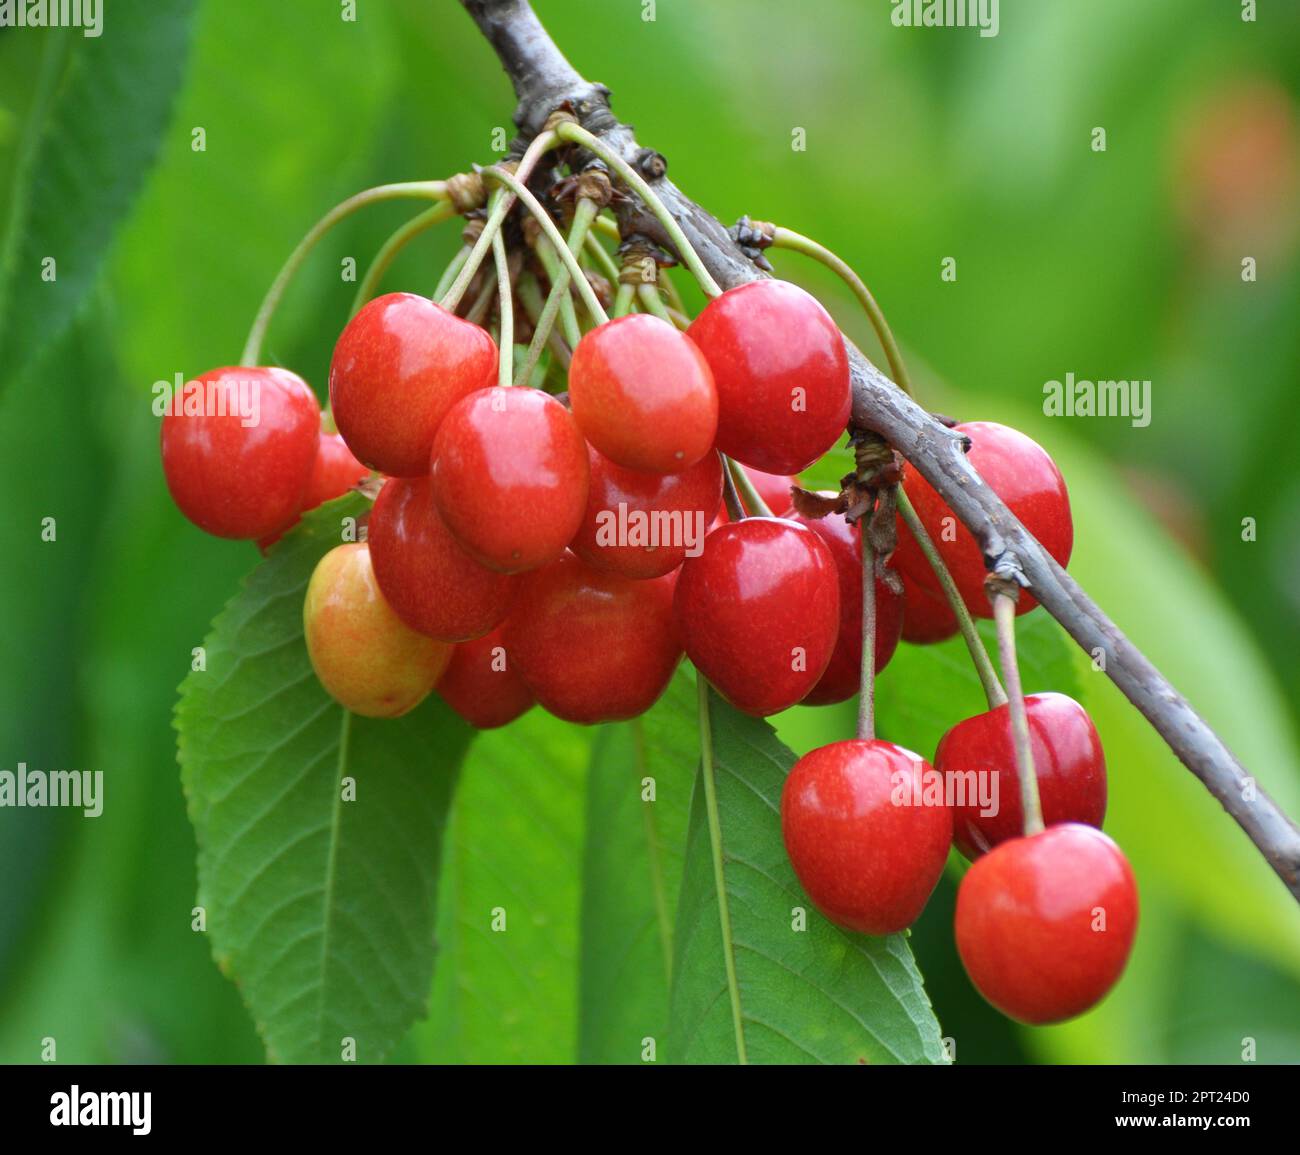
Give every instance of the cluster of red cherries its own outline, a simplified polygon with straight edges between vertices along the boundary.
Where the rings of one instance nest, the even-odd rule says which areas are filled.
[[[218,368],[186,384],[186,399],[162,420],[162,464],[178,508],[206,532],[270,545],[307,510],[362,484],[379,485],[363,539],[338,545],[321,559],[306,588],[305,642],[321,685],[347,709],[376,718],[403,715],[435,689],[472,726],[501,727],[537,703],[559,718],[584,725],[634,718],[661,696],[684,653],[718,693],[739,710],[764,717],[796,705],[844,702],[857,691],[863,645],[861,529],[836,512],[818,519],[791,510],[793,477],[832,448],[849,423],[851,390],[845,343],[833,319],[812,296],[790,283],[766,278],[715,297],[684,331],[648,312],[624,315],[587,331],[571,354],[567,399],[532,387],[498,385],[498,348],[489,332],[422,296],[394,292],[369,301],[344,328],[332,356],[326,424],[311,388],[288,370],[266,367]],[[1069,1018],[1099,1001],[1122,972],[1134,937],[1137,903],[1133,874],[1118,847],[1099,830],[1107,791],[1102,747],[1086,711],[1059,693],[1026,698],[1046,830],[1025,837],[1007,706],[959,722],[942,739],[933,763],[879,739],[835,742],[799,759],[785,785],[780,816],[791,862],[810,899],[835,924],[872,935],[901,931],[920,915],[954,845],[974,863],[960,884],[956,943],[975,986],[1004,1013],[1033,1024]],[[1073,545],[1068,496],[1057,466],[1032,439],[998,424],[959,425],[970,440],[970,463],[1062,565]],[[877,578],[874,669],[884,669],[901,638],[925,644],[954,634],[958,623],[917,543],[902,524],[893,562],[903,593]],[[992,617],[980,548],[922,476],[908,469],[903,485],[974,616]],[[932,777],[952,771],[997,777],[1001,804],[994,815],[929,796]],[[254,426],[203,401],[236,383],[258,388],[260,417]],[[752,487],[749,516],[727,516],[722,454],[746,468]],[[683,530],[694,523],[708,531],[694,547]],[[917,786],[900,805],[898,783]]]

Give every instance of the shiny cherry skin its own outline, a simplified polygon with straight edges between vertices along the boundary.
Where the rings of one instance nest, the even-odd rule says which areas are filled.
[[[510,660],[500,627],[484,637],[456,645],[446,670],[437,684],[437,692],[460,717],[479,730],[499,728],[513,721],[533,706],[535,698]]]
[[[650,579],[669,572],[681,564],[688,552],[699,553],[721,503],[723,483],[721,461],[712,451],[688,470],[673,474],[648,473],[625,469],[591,448],[589,452],[590,483],[584,520],[570,547],[576,554],[593,567],[634,579]]]
[[[717,446],[721,452],[758,469],[777,474],[795,474],[821,457],[844,432],[850,413],[850,381],[847,354],[841,334],[826,310],[808,293],[791,283],[769,279],[746,283],[723,293],[706,306],[686,330],[711,367],[719,399]]]
[[[354,457],[339,434],[321,431],[316,459],[302,501],[301,512],[305,512],[343,495],[370,476],[370,470]],[[264,552],[300,519],[295,518],[293,523],[281,531],[260,539],[258,545]]]
[[[376,577],[389,603],[409,628],[444,641],[465,641],[484,636],[504,620],[516,591],[516,579],[482,567],[462,549],[443,522],[432,496],[432,479],[426,478],[393,478],[386,481],[371,511],[368,532]]]
[[[631,314],[611,321],[585,333],[574,352],[568,374],[569,394],[573,415],[588,442],[617,465],[642,472],[677,473],[696,464],[712,451],[718,416],[718,397],[709,365],[691,339],[664,320],[649,314]]]
[[[393,718],[408,712],[425,698],[442,675],[452,657],[452,646],[415,632],[403,624],[384,599],[375,580],[367,543],[350,543],[335,547],[320,560],[309,582],[303,610],[306,643],[313,668],[326,691],[346,709],[363,716]]]
[[[1003,843],[975,862],[960,883],[955,912],[955,938],[960,957],[973,984],[992,1005],[1013,1019],[1037,1025],[1063,1021],[1083,1013],[1102,999],[1121,976],[1133,944],[1138,918],[1138,893],[1132,869],[1118,846],[1102,832],[1081,824],[1064,824]]]
[[[836,566],[840,597],[840,621],[836,643],[829,663],[821,678],[802,702],[806,705],[822,705],[843,702],[859,691],[862,650],[862,563],[859,529],[850,526],[841,514],[831,514],[823,518],[808,518],[792,512],[789,519],[812,530],[830,550]],[[896,650],[902,627],[902,597],[877,577],[875,584],[876,631],[874,652],[876,673],[883,671]]]
[[[1097,731],[1085,709],[1070,697],[1057,693],[1027,695],[1025,701],[1043,819],[1046,826],[1072,822],[1100,828],[1106,811],[1107,787],[1105,759]],[[940,740],[933,763],[944,775],[973,772],[996,779],[997,814],[982,816],[979,801],[954,807],[954,841],[961,853],[973,860],[993,847],[1022,835],[1023,818],[1009,710],[1005,705],[958,722]]]
[[[318,451],[321,408],[310,388],[295,374],[278,367],[226,367],[212,370],[185,384],[161,422],[161,456],[167,486],[180,511],[197,526],[218,537],[255,540],[285,529],[298,515]]]
[[[1045,450],[1023,433],[993,422],[976,421],[954,426],[972,440],[968,459],[973,468],[1060,565],[1067,565],[1073,545],[1073,526],[1067,490],[1060,471]],[[985,568],[982,553],[974,537],[920,473],[909,467],[903,480],[906,493],[949,569],[971,615],[992,618],[992,609],[984,590]],[[900,516],[899,543],[893,563],[917,585],[938,598],[944,596],[937,580]],[[1024,613],[1038,604],[1027,592],[1020,593],[1016,613]]]
[[[902,931],[919,916],[944,869],[951,839],[952,820],[949,808],[925,793],[935,771],[916,754],[881,740],[846,740],[815,749],[797,762],[785,781],[781,803],[782,830],[789,859],[807,895],[828,919],[840,926],[866,934],[881,935]]]
[[[444,521],[465,549],[484,565],[504,573],[517,573],[540,567],[559,558],[583,522],[588,496],[588,448],[570,412],[560,402],[538,390],[525,387],[490,387],[467,396],[448,413],[434,441],[432,466],[435,498]]]
[[[708,535],[702,555],[684,560],[677,583],[674,612],[678,634],[691,661],[716,690],[736,708],[751,715],[766,716],[795,705],[810,692],[824,673],[835,647],[840,622],[839,581],[832,552],[815,532],[792,521],[772,518],[751,518],[717,527]]]
[[[903,586],[903,617],[901,635],[903,640],[915,644],[932,644],[954,636],[960,631],[956,616],[944,596],[932,594],[909,577],[907,573],[895,567]]]
[[[526,684],[546,710],[563,720],[583,724],[625,720],[642,715],[664,692],[682,655],[672,625],[673,574],[641,582],[596,570],[568,552],[560,560],[523,578],[520,594],[503,630],[504,642]]]
[[[459,317],[429,299],[411,293],[390,293],[371,300],[347,323],[335,347],[329,373],[330,403],[337,427],[358,460],[390,476],[418,476],[427,472],[435,432],[450,409],[463,397],[494,382],[499,352],[489,333]]]

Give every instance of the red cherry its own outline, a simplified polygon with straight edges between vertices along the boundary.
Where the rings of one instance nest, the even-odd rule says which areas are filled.
[[[492,383],[497,369],[497,348],[489,333],[424,297],[408,293],[390,293],[371,300],[347,324],[337,342],[330,367],[329,387],[332,410],[337,427],[355,456],[378,471],[392,476],[418,476],[427,472],[434,435],[447,413],[461,398]]]
[[[1106,809],[1107,787],[1105,760],[1099,736],[1085,708],[1064,694],[1049,693],[1026,696],[1025,700],[1043,820],[1048,827],[1070,821],[1100,828]],[[989,801],[996,799],[997,814],[984,816],[974,787],[965,794],[971,804],[954,806],[954,840],[959,850],[971,860],[993,847],[1022,834],[1023,818],[1009,710],[1005,705],[958,722],[940,739],[934,764],[944,775],[961,774],[963,781],[975,783],[984,778],[996,783],[996,796],[989,791]]]
[[[661,576],[680,565],[689,549],[698,553],[720,504],[723,484],[721,462],[713,451],[688,470],[675,474],[643,473],[621,467],[593,449],[589,451],[590,481],[585,518],[570,548],[591,566],[630,578],[645,579]]]
[[[408,627],[446,641],[467,641],[488,633],[505,618],[515,593],[516,579],[482,567],[461,548],[443,522],[433,499],[431,478],[390,478],[382,488],[370,514],[368,534],[376,577],[389,603]]]
[[[718,396],[708,364],[692,341],[666,321],[649,314],[631,314],[603,324],[585,334],[574,351],[568,375],[570,404],[576,421],[589,442],[614,463],[642,472],[676,473],[689,468],[711,451],[717,427]]]
[[[185,384],[160,423],[162,464],[169,491],[183,514],[196,525],[217,537],[255,540],[285,528],[298,514],[317,454],[321,407],[303,379],[285,369],[273,367],[226,367],[209,371]]]
[[[802,702],[808,705],[822,705],[845,701],[859,691],[862,650],[862,565],[860,533],[838,513],[818,519],[791,513],[789,519],[812,530],[830,550],[836,566],[840,597],[840,619],[836,643],[829,663],[820,680]],[[877,577],[875,584],[876,627],[874,655],[876,673],[883,670],[896,650],[902,628],[902,598]]]
[[[353,456],[340,435],[322,431],[319,438],[318,451],[302,502],[301,512],[305,512],[346,493],[370,475],[370,471]],[[259,540],[258,544],[263,553],[301,519],[295,518],[293,523],[282,530]]]
[[[309,582],[304,605],[304,633],[312,665],[325,690],[349,711],[371,717],[397,717],[415,707],[432,689],[451,659],[452,647],[416,632],[404,625],[385,601],[374,578],[369,549],[366,543],[349,543],[330,550],[318,563]]]
[[[1073,545],[1073,529],[1067,489],[1059,470],[1046,451],[1025,434],[994,422],[970,422],[955,426],[956,431],[967,434],[972,443],[968,458],[973,468],[1061,566],[1067,565]],[[907,469],[903,483],[907,494],[949,569],[971,615],[992,618],[992,609],[984,592],[985,568],[982,553],[972,534],[959,521],[932,486],[914,469]],[[900,516],[898,546],[893,563],[917,585],[939,599],[944,596],[936,578]],[[1025,613],[1038,603],[1023,591],[1017,603],[1017,614]]]
[[[956,945],[969,977],[983,996],[1006,1015],[1029,1024],[1046,1024],[1072,1018],[1096,1004],[1112,988],[1124,969],[1135,937],[1139,899],[1133,873],[1123,853],[1106,835],[1089,826],[1068,823],[1004,843],[976,861],[960,883],[955,914]]]
[[[534,697],[508,657],[502,638],[502,629],[498,629],[484,636],[455,646],[450,662],[436,688],[445,701],[467,722],[481,731],[506,725],[527,711],[534,703]]]
[[[502,636],[521,676],[545,709],[563,720],[584,724],[631,719],[643,713],[663,694],[682,655],[672,624],[673,575],[640,582],[597,571],[570,553],[524,579],[518,601],[506,623]]]
[[[710,302],[686,330],[712,369],[719,400],[717,447],[722,452],[758,469],[779,474],[795,474],[822,456],[844,432],[850,413],[850,382],[848,360],[842,336],[826,310],[808,293],[787,281],[757,280],[729,290]]]
[[[952,813],[942,802],[926,801],[926,789],[935,772],[922,758],[900,747],[880,740],[847,740],[815,749],[797,762],[784,783],[781,804],[782,829],[789,859],[807,895],[824,915],[837,924],[862,933],[880,935],[901,931],[918,918],[944,869],[951,839]]]
[[[914,644],[929,644],[945,640],[959,632],[959,627],[955,614],[943,595],[936,596],[919,586],[902,569],[894,568],[903,583],[903,604],[902,639]]]
[[[749,714],[766,717],[803,700],[823,675],[835,647],[840,618],[838,577],[832,554],[816,533],[791,521],[771,518],[752,518],[718,527],[708,535],[702,555],[685,559],[679,572],[674,612],[680,639],[695,666],[732,705]]]
[[[435,438],[433,457],[434,496],[445,523],[468,552],[483,564],[507,574],[538,568],[559,557],[582,523],[588,496],[588,448],[571,415],[557,400],[538,390],[525,387],[493,387],[472,394],[452,408]]]

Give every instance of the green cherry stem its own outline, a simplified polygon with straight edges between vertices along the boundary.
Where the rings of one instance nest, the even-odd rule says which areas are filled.
[[[594,231],[601,233],[616,243],[621,243],[622,237],[617,222],[608,215],[599,215],[594,223]]]
[[[434,226],[456,215],[456,211],[451,202],[440,202],[410,220],[390,236],[376,254],[359,285],[351,307],[350,316],[354,316],[374,294],[378,285],[399,253],[415,238]]]
[[[620,271],[617,263],[606,247],[597,239],[594,229],[587,233],[585,248],[587,252],[594,256],[602,271],[612,284],[617,283]],[[596,222],[597,226],[603,218],[597,217]]]
[[[579,199],[576,205],[567,243],[571,252],[577,254],[583,251],[586,237],[593,221],[599,212],[599,207],[595,201],[585,197]],[[571,276],[568,266],[561,266],[553,280],[547,302],[547,309],[552,309],[552,298],[555,303],[554,307],[558,309],[560,299],[568,295]],[[543,319],[547,316],[544,310]]]
[[[659,283],[666,293],[668,305],[679,314],[686,316],[687,311],[679,289],[671,275],[666,269],[659,272]]]
[[[575,348],[582,335],[572,295],[567,290],[556,299],[556,308],[559,314],[559,319],[566,341]],[[535,250],[547,274],[548,279],[553,287],[563,267],[554,247],[547,237],[541,236],[536,239]],[[549,323],[553,329],[555,318],[554,312],[548,322],[545,307],[539,324]]]
[[[730,470],[730,461],[726,456],[720,454],[723,465],[723,472],[724,486],[723,495],[729,518],[733,522],[739,522],[749,516],[741,500]]]
[[[527,273],[520,279],[517,294],[531,323],[535,326],[539,323],[544,302],[540,286],[533,274]],[[547,341],[553,355],[566,370],[571,356],[570,351],[558,333],[552,330]],[[530,372],[530,379],[520,379],[517,383],[538,387],[545,381],[545,374],[535,366]]]
[[[1009,705],[1024,819],[1023,833],[1028,836],[1041,832],[1044,827],[1029,730],[1027,711],[1023,693],[1016,654],[1015,629],[1015,599],[995,586],[988,591],[993,603],[1000,661],[1009,696]]]
[[[611,314],[615,318],[628,315],[632,311],[637,291],[636,285],[619,282]]]
[[[982,685],[990,709],[1006,704],[1007,698],[984,643],[947,567],[910,501],[902,484],[897,487],[897,504],[899,512],[940,583],[947,601],[955,616]]]
[[[558,314],[562,316],[562,323],[569,340],[576,344],[580,334],[569,288],[571,281],[569,270],[554,259],[554,249],[545,238],[538,238],[538,253],[546,268],[551,281],[551,286],[527,353],[523,375],[527,375],[538,361],[542,350],[550,336]],[[581,251],[591,222],[599,210],[597,205],[587,197],[578,201],[568,241],[571,251]],[[546,259],[548,255],[552,258],[549,264]]]
[[[875,590],[875,557],[868,525],[868,517],[864,515],[858,522],[861,542],[862,572],[862,654],[860,670],[860,690],[857,721],[857,739],[867,741],[875,739],[875,641],[877,622]]]
[[[498,385],[504,387],[513,385],[513,358],[514,344],[513,331],[514,311],[509,264],[503,236],[499,229],[491,241],[496,268],[500,318]]]
[[[253,366],[258,364],[266,331],[290,282],[306,258],[325,234],[337,223],[367,205],[395,199],[418,199],[442,201],[446,194],[446,182],[438,181],[400,183],[377,186],[358,193],[330,209],[305,235],[282,266],[263,299],[248,334],[241,356],[241,366]]]
[[[710,698],[712,692],[705,677],[696,670],[699,698],[699,727],[701,754],[701,777],[704,788],[713,870],[724,956],[724,960],[738,1060],[740,1064],[747,1064],[743,1019],[737,975],[725,875],[721,825],[714,772],[711,730]]]
[[[434,301],[441,300],[449,289],[466,262],[471,251],[471,245],[462,245],[448,264],[431,296]]]
[[[657,285],[653,283],[645,282],[636,287],[638,298],[647,311],[669,324],[674,324],[673,319],[660,294]]]
[[[729,458],[724,458],[729,474],[743,498],[745,503],[755,516],[772,517],[772,511],[766,504],[742,466],[737,462]]]
[[[484,170],[484,175],[502,183],[519,199],[536,219],[562,261],[567,266],[574,285],[592,317],[598,323],[605,323],[608,318],[585,275],[551,217],[517,176],[495,165]]]
[[[557,126],[556,132],[564,139],[580,145],[591,152],[617,173],[621,180],[635,191],[668,234],[686,266],[709,297],[718,297],[723,291],[705,267],[678,224],[659,197],[639,173],[603,141],[576,123],[564,122]]]
[[[866,285],[852,268],[834,253],[817,242],[792,230],[777,226],[774,230],[772,243],[775,247],[798,252],[817,260],[838,274],[851,289],[863,307],[884,350],[894,381],[905,393],[912,395],[911,384],[899,348],[881,309]]]

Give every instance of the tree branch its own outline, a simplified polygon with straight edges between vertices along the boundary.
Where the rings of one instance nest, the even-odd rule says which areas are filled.
[[[1089,654],[1103,653],[1106,673],[1249,836],[1295,898],[1300,902],[1300,831],[1259,787],[1205,721],[1014,517],[968,463],[960,439],[913,402],[846,340],[851,360],[854,424],[879,432],[927,479],[980,542],[988,566],[1010,574],[1020,571],[1039,602]],[[550,113],[565,103],[588,130],[600,136],[650,181],[713,277],[726,289],[764,275],[740,250],[724,226],[666,179],[662,157],[639,146],[631,130],[610,113],[607,88],[584,79],[561,54],[526,0],[461,0],[495,50],[518,96],[514,122],[526,139],[536,134]],[[671,242],[653,216],[644,210],[636,214],[637,229],[671,250]]]

